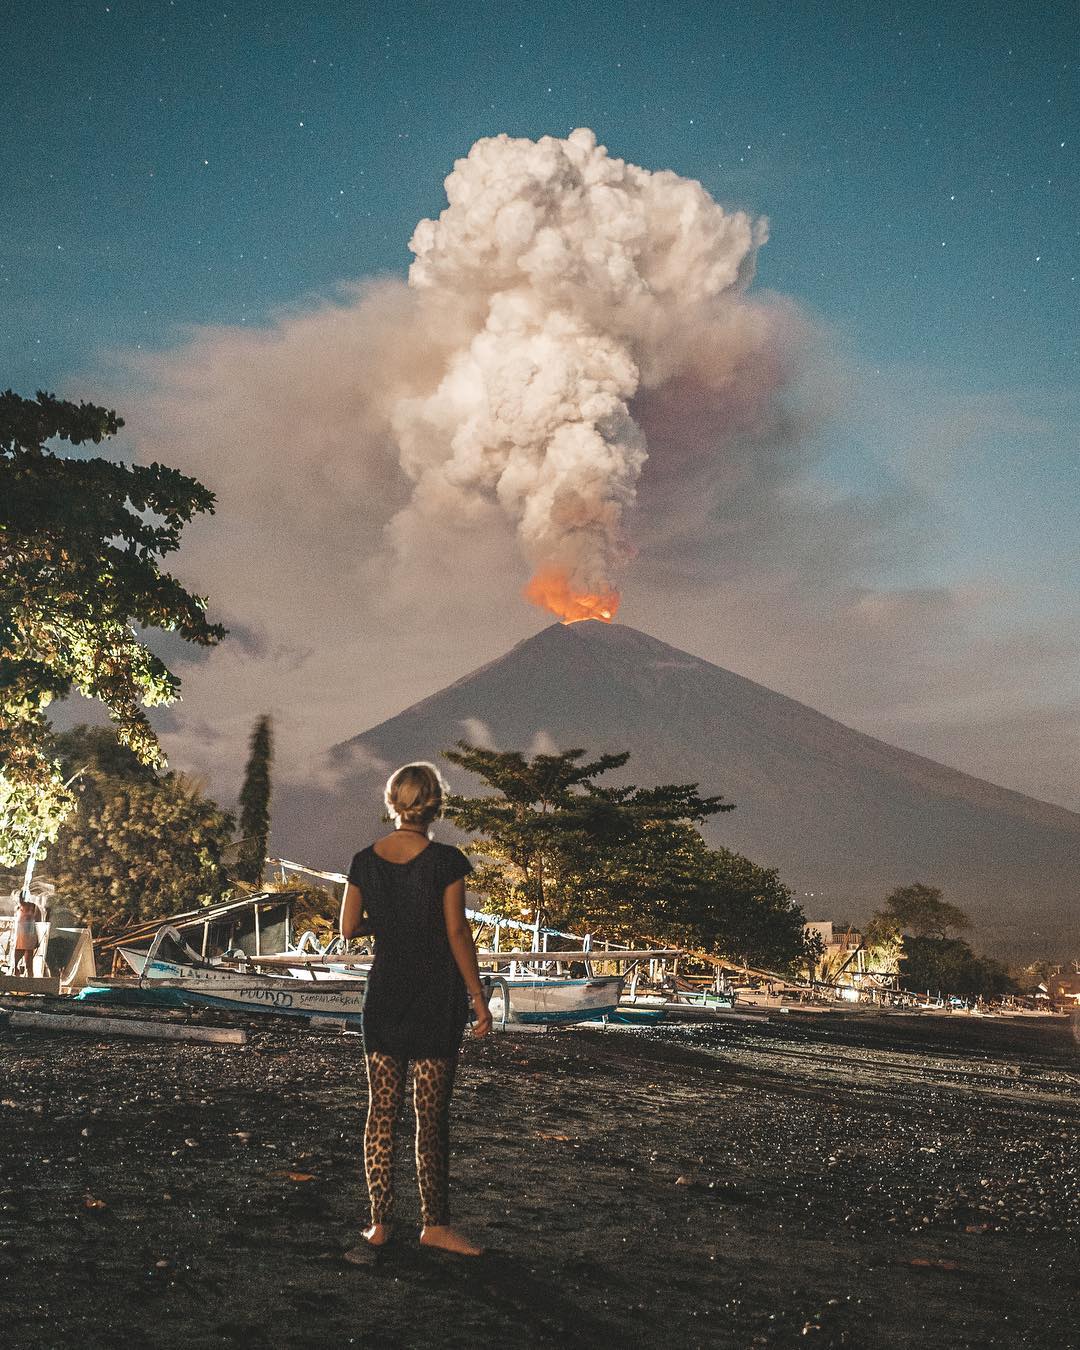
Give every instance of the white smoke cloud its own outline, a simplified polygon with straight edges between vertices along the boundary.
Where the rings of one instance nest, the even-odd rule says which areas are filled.
[[[479,140],[445,181],[449,205],[437,221],[420,221],[410,243],[415,255],[407,288],[393,282],[348,289],[343,300],[282,316],[268,332],[201,331],[178,364],[176,351],[138,361],[151,383],[149,421],[139,436],[138,454],[157,456],[181,422],[191,443],[184,457],[244,519],[272,520],[280,537],[320,521],[316,552],[300,564],[309,575],[338,550],[339,529],[365,532],[365,547],[348,555],[341,586],[396,586],[403,599],[429,581],[423,559],[440,556],[453,538],[470,535],[472,549],[491,549],[509,526],[530,568],[561,571],[578,591],[606,591],[634,552],[625,529],[648,453],[644,425],[682,477],[689,457],[708,478],[723,472],[731,440],[781,425],[782,439],[799,441],[799,428],[779,397],[800,368],[804,334],[793,308],[745,298],[766,225],[715,203],[699,183],[668,172],[650,172],[608,155],[589,130],[563,138]],[[247,457],[221,448],[237,431],[261,447],[263,472],[249,482]],[[268,616],[265,593],[238,615],[247,627]],[[386,541],[388,557],[369,548],[373,529]],[[292,476],[303,480],[303,492],[281,490]],[[662,461],[654,477],[659,485],[669,473]]]
[[[459,721],[463,731],[463,738],[473,745],[485,749],[494,750],[498,748],[496,744],[490,726],[482,719],[475,717],[467,717]]]
[[[547,755],[556,755],[560,753],[560,749],[550,734],[546,729],[542,728],[535,733],[527,751],[528,756]]]
[[[408,278],[426,316],[458,318],[458,341],[435,388],[394,402],[390,416],[404,471],[415,485],[411,503],[392,521],[391,534],[399,550],[408,555],[436,518],[474,519],[494,502],[512,521],[531,566],[562,571],[579,591],[605,591],[632,552],[624,526],[647,455],[645,438],[628,407],[635,395],[679,379],[700,366],[703,348],[721,348],[728,377],[748,355],[736,317],[767,228],[740,211],[727,212],[697,183],[668,172],[653,173],[613,157],[583,128],[563,140],[547,136],[536,142],[502,136],[478,141],[445,181],[449,205],[437,221],[422,220],[409,244],[416,256]],[[769,316],[754,310],[760,329]]]

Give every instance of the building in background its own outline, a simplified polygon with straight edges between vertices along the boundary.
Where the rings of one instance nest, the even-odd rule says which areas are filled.
[[[805,926],[806,934],[818,936],[822,946],[822,954],[808,971],[811,982],[835,988],[837,997],[848,1002],[889,1000],[898,988],[898,951],[870,946],[865,935],[852,925],[830,921],[810,921]]]
[[[1048,977],[1046,987],[1052,1007],[1070,1010],[1080,1007],[1080,962],[1074,962],[1070,969],[1059,968]]]

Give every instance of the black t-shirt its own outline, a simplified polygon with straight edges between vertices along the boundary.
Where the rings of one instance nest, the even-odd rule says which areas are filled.
[[[406,1059],[451,1057],[459,1049],[467,1015],[468,1003],[464,983],[449,947],[443,905],[444,889],[473,870],[460,849],[433,841],[407,862],[395,863],[380,857],[371,846],[354,855],[347,879],[360,889],[365,917],[375,940],[375,953],[365,1000],[363,1021],[366,1051],[381,1051]]]

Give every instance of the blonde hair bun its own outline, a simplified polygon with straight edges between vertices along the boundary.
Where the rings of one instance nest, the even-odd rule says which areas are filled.
[[[387,781],[384,798],[388,812],[395,822],[426,827],[437,817],[441,809],[446,786],[436,766],[428,762],[421,761],[407,764],[395,771]]]

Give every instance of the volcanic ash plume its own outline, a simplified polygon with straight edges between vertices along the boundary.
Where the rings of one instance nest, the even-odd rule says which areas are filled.
[[[481,522],[495,504],[514,522],[523,551],[535,572],[525,594],[566,618],[611,617],[619,600],[613,581],[632,553],[625,522],[647,454],[645,439],[628,406],[634,397],[678,379],[699,363],[710,334],[731,327],[730,312],[753,273],[755,253],[767,235],[764,223],[719,207],[698,183],[667,172],[651,172],[610,157],[589,130],[576,130],[565,140],[547,137],[535,142],[503,136],[478,141],[445,181],[449,205],[437,220],[422,220],[409,244],[416,257],[408,278],[431,334],[438,333],[447,353],[436,384],[393,401],[391,420],[403,468],[414,484],[412,500],[390,529],[403,550],[420,524],[435,518]]]

